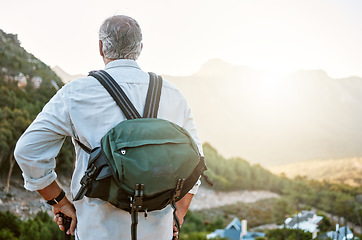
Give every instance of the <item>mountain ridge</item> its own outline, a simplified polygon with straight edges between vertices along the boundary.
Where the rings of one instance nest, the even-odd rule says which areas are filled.
[[[199,134],[202,140],[217,146],[220,152],[227,157],[241,157],[253,163],[259,163],[265,166],[278,165],[284,163],[309,160],[319,158],[349,158],[362,156],[362,128],[359,123],[362,119],[362,78],[353,76],[339,79],[331,78],[324,70],[299,70],[285,76],[280,77],[265,71],[256,70],[248,67],[231,64],[218,59],[212,59],[201,66],[199,71],[189,76],[179,76],[161,75],[167,80],[176,86],[184,94],[191,108]]]
[[[87,75],[77,74],[73,75],[68,73],[62,69],[62,68],[58,66],[54,66],[53,68],[52,66],[52,70],[61,78],[63,83],[65,84],[71,81],[76,80],[76,79],[85,77]]]
[[[326,180],[327,181],[341,184],[345,184],[353,186],[362,186],[362,157],[358,158],[336,159],[319,159],[293,163],[270,167],[266,168],[275,174],[284,174],[289,178],[293,178],[297,176],[304,176],[310,179],[314,179],[320,181]]]

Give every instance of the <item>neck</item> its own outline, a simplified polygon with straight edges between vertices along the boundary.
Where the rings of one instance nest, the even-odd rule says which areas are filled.
[[[111,62],[115,60],[119,60],[117,59],[112,59],[104,57],[103,58],[104,64],[106,65]],[[132,60],[131,58],[130,60]]]
[[[111,62],[117,59],[111,59],[104,57],[103,58],[104,64],[106,65]]]

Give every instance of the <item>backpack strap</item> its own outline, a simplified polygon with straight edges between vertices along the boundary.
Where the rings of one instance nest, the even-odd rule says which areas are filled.
[[[157,118],[157,116],[159,105],[163,81],[161,76],[157,76],[155,73],[149,72],[150,77],[149,86],[147,94],[146,101],[144,109],[143,118]]]
[[[173,209],[173,215],[174,223],[178,232],[179,235],[180,233],[181,228],[179,219],[176,213],[177,209],[176,205],[175,200],[172,200],[171,202],[171,206]],[[172,240],[177,239],[179,238],[173,237]]]
[[[130,119],[141,118],[140,114],[137,111],[127,96],[118,84],[106,71],[102,70],[98,71],[91,71],[88,75],[94,77],[100,82],[113,98],[121,109],[123,113],[128,120]]]
[[[91,153],[91,149],[86,146],[77,139],[75,137],[74,139],[78,144],[86,153],[90,154]]]

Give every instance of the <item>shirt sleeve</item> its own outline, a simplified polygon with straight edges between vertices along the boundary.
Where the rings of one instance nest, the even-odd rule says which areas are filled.
[[[60,150],[66,136],[73,136],[71,127],[71,123],[67,106],[67,101],[65,97],[65,87],[62,87],[44,107],[43,109],[32,123],[19,139],[16,145],[14,153],[15,158],[23,173],[24,181],[24,187],[29,190],[32,191],[43,189],[55,180],[57,176],[54,170],[56,165],[55,157],[57,156]]]

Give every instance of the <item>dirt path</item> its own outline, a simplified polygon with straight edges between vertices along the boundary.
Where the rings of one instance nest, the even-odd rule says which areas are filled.
[[[250,203],[255,202],[259,200],[270,198],[276,198],[280,196],[278,194],[267,191],[244,191],[222,192],[217,192],[213,190],[204,188],[201,187],[198,192],[194,197],[191,204],[190,209],[193,210],[205,209],[210,208],[233,204],[237,202],[241,202]]]

